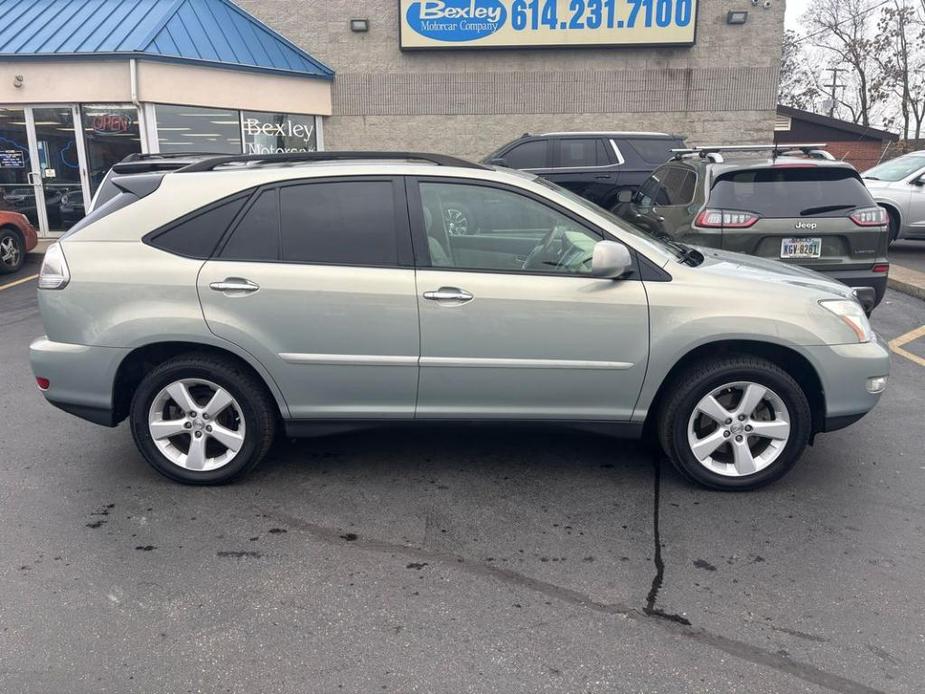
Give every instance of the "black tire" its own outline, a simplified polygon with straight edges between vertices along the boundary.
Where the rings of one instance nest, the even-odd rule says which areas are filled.
[[[898,240],[900,221],[896,211],[886,207],[888,215],[888,222],[889,244],[891,244],[897,240]]]
[[[191,485],[214,485],[227,483],[240,477],[255,467],[263,458],[272,445],[277,421],[277,408],[262,382],[249,371],[233,360],[214,355],[191,353],[173,358],[159,365],[146,374],[137,388],[132,399],[129,418],[133,437],[140,452],[153,468],[172,480]],[[148,413],[159,392],[170,384],[181,379],[202,379],[213,383],[228,391],[240,406],[245,426],[244,443],[233,458],[223,466],[209,471],[189,470],[173,462],[160,451],[152,438],[148,424]]]
[[[0,228],[0,274],[8,274],[16,272],[21,269],[25,261],[25,252],[23,239],[17,230],[9,227]],[[15,249],[16,258],[15,262],[5,262],[3,249],[8,245]]]
[[[730,355],[726,357],[698,363],[687,369],[669,384],[670,389],[660,411],[657,423],[659,442],[666,455],[683,476],[708,488],[726,491],[742,491],[755,489],[774,482],[785,474],[796,464],[808,443],[812,428],[812,416],[807,397],[797,382],[781,368],[765,359],[744,355]],[[783,402],[790,416],[790,431],[789,438],[777,458],[766,467],[754,473],[737,477],[721,475],[709,469],[695,457],[688,439],[688,424],[696,406],[710,392],[727,384],[742,381],[749,381],[771,389]]]

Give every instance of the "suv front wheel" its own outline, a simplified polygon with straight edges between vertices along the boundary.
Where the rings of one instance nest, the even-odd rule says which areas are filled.
[[[674,388],[665,402],[659,421],[659,438],[663,449],[676,468],[685,476],[707,487],[722,490],[749,490],[768,484],[782,477],[799,459],[809,440],[812,418],[806,395],[796,381],[777,365],[758,357],[732,356],[720,360],[703,362],[688,370],[672,383]]]
[[[262,383],[232,360],[210,355],[191,354],[177,357],[161,364],[147,374],[137,388],[131,403],[130,420],[133,437],[144,458],[160,473],[179,482],[201,485],[227,483],[253,468],[265,455],[272,443],[276,423],[274,406]]]

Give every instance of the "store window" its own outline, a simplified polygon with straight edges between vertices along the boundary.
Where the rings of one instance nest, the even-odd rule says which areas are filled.
[[[141,144],[137,109],[133,106],[102,104],[93,104],[81,106],[81,118],[84,130],[91,193],[94,193],[111,166],[133,153],[141,152]]]
[[[0,210],[18,212],[27,216],[34,226],[39,226],[35,193],[34,189],[28,178],[31,166],[24,110],[13,108],[1,108],[0,113]]]
[[[244,154],[261,154],[295,152],[309,152],[317,150],[317,138],[315,118],[309,115],[270,113],[265,112],[243,111],[242,116],[242,129],[244,140]]]
[[[155,109],[159,151],[164,153],[194,151],[235,154],[242,152],[241,135],[240,111],[197,107],[156,104]]]

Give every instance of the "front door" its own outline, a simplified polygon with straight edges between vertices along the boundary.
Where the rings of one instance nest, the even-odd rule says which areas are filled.
[[[268,369],[284,395],[293,419],[384,418],[412,418],[417,390],[419,346],[418,317],[407,215],[402,186],[388,178],[297,181],[264,188],[239,210],[230,210],[238,221],[217,257],[205,263],[198,277],[198,290],[205,318],[211,331],[247,350]]]
[[[419,418],[563,419],[629,421],[645,374],[648,352],[648,305],[641,281],[596,279],[589,276],[592,248],[602,235],[576,217],[527,194],[502,187],[450,179],[409,180],[409,200],[418,258],[417,286],[421,333],[420,383],[417,412]],[[474,212],[466,235],[452,233],[449,211],[461,206]]]
[[[31,108],[31,121],[34,128],[35,164],[33,178],[37,200],[41,206],[39,216],[44,217],[42,231],[46,233],[59,233],[67,230],[84,216],[83,157],[78,147],[79,117],[75,108],[70,106]]]

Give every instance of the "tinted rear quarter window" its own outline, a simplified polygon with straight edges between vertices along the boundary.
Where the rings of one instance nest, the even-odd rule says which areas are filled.
[[[145,238],[146,242],[159,249],[182,256],[200,259],[205,259],[211,256],[221,238],[243,207],[251,192],[247,192],[218,202],[188,216],[162,230],[157,230]]]
[[[544,140],[536,140],[516,145],[503,155],[503,158],[509,167],[518,169],[543,168],[547,166],[547,142]]]
[[[874,205],[870,195],[856,171],[841,167],[798,166],[751,169],[731,172],[720,175],[714,184],[710,194],[709,207],[750,211],[769,218],[787,218],[809,216],[841,217],[849,215],[854,208]]]
[[[354,265],[393,266],[398,264],[398,254],[393,185],[391,181],[344,181],[310,183],[283,187],[280,192],[280,225],[281,253],[283,261]]]

